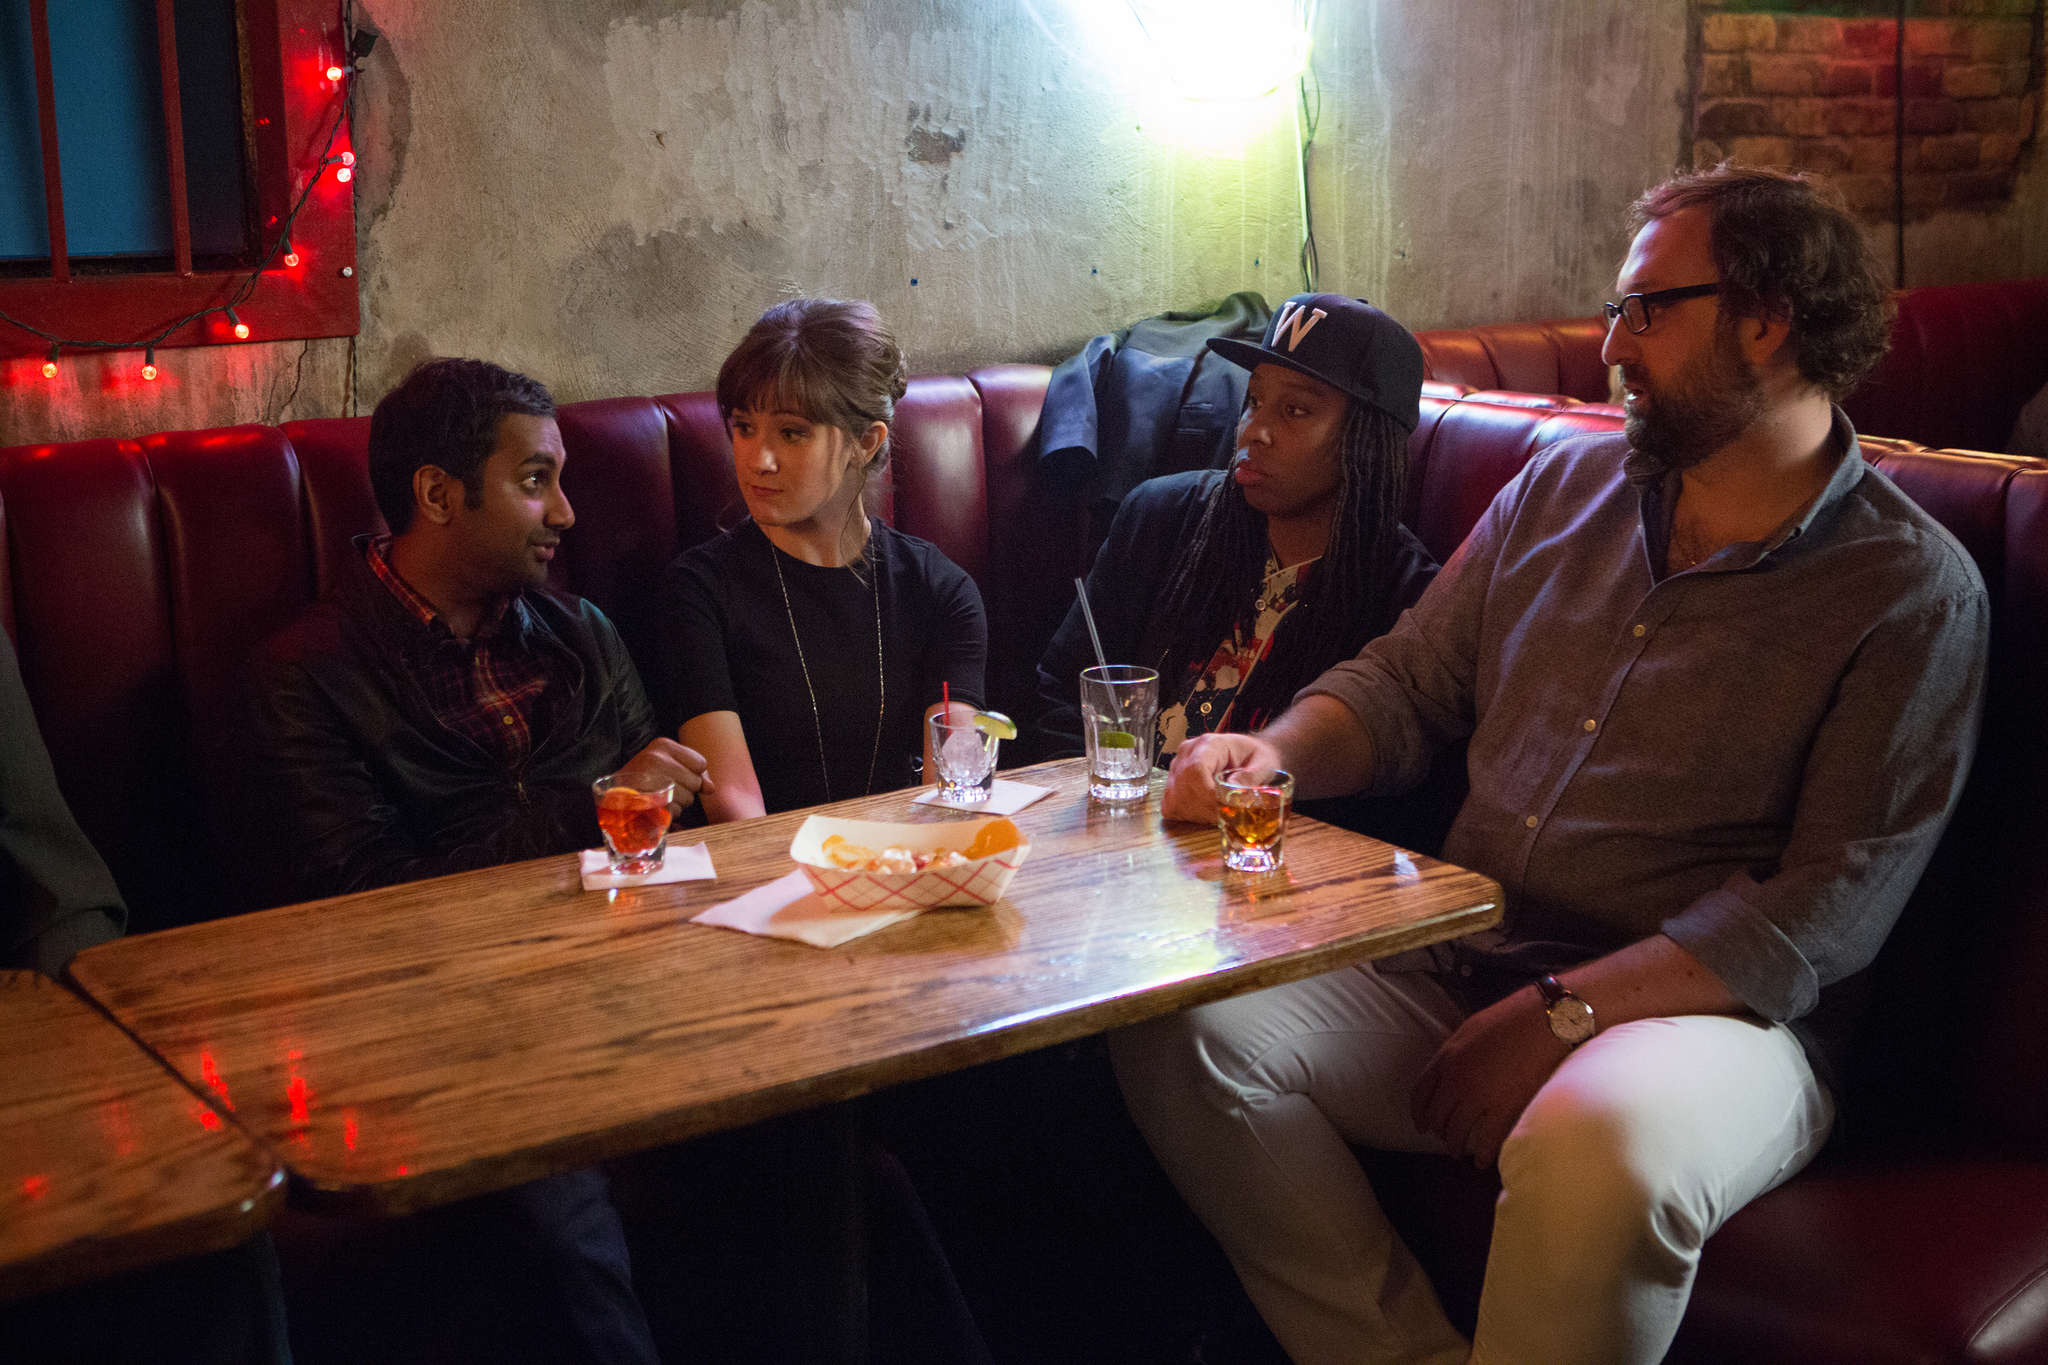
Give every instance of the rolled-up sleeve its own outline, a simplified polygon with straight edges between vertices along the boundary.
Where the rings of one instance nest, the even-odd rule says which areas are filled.
[[[1358,791],[1371,796],[1406,791],[1424,778],[1439,748],[1469,735],[1474,722],[1481,628],[1503,534],[1519,508],[1526,471],[1499,494],[1479,522],[1387,634],[1368,643],[1357,657],[1336,664],[1296,696],[1327,695],[1350,709],[1366,732],[1373,759],[1372,771],[1360,775]]]
[[[1868,965],[1884,942],[1934,851],[1961,791],[1977,746],[1987,666],[1990,607],[1981,587],[1876,626],[1848,671],[1810,749],[1790,837],[1776,866],[1740,871],[1663,922],[1662,931],[1713,971],[1730,990],[1763,1017],[1785,1022],[1812,1010],[1822,988]]]

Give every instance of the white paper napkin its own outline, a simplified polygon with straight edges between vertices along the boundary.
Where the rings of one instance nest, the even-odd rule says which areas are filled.
[[[996,778],[993,783],[990,796],[985,802],[966,804],[940,799],[938,787],[931,787],[913,800],[913,804],[932,805],[992,816],[1004,816],[1016,813],[1051,793],[1052,789]]]
[[[800,868],[780,878],[693,916],[693,922],[736,929],[755,934],[793,939],[819,947],[833,947],[922,913],[919,908],[854,913],[837,909],[814,894],[812,884]]]
[[[603,849],[583,850],[579,856],[583,890],[594,890],[664,884],[693,880],[715,879],[716,874],[706,845],[701,843],[691,846],[671,845],[667,848],[663,867],[651,873],[634,876],[613,874],[610,870],[607,852]]]

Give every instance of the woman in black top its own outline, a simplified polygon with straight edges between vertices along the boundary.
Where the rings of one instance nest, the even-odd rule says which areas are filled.
[[[1214,731],[1251,731],[1277,715],[1301,687],[1384,631],[1420,595],[1439,566],[1399,519],[1406,487],[1407,435],[1417,425],[1423,362],[1418,343],[1399,323],[1361,300],[1320,294],[1295,296],[1275,315],[1261,344],[1220,338],[1207,346],[1252,373],[1230,470],[1173,475],[1142,483],[1122,503],[1086,584],[1109,661],[1157,668],[1161,677],[1157,751],[1163,762],[1188,738]],[[1082,752],[1077,674],[1096,661],[1077,602],[1039,665],[1041,711],[1032,734],[1037,757],[1061,757]]]
[[[714,823],[910,785],[925,747],[925,716],[938,708],[943,681],[963,717],[981,704],[987,630],[979,593],[967,575],[930,544],[870,516],[863,495],[886,461],[894,404],[907,387],[900,351],[868,303],[801,298],[768,310],[721,368],[715,393],[732,441],[735,474],[750,517],[734,529],[681,555],[667,575],[656,671],[666,726],[705,756],[717,790],[704,792],[703,809]]]

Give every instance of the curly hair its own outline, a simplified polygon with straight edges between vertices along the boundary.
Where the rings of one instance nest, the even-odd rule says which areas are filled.
[[[1709,214],[1711,247],[1727,317],[1787,317],[1799,373],[1838,400],[1857,386],[1887,350],[1894,301],[1873,254],[1837,190],[1807,175],[1723,163],[1711,169],[1679,174],[1646,192],[1631,206],[1628,223],[1632,235],[1651,222],[1697,206]]]
[[[413,476],[420,467],[433,464],[464,485],[466,507],[480,507],[483,487],[479,475],[496,444],[500,419],[508,414],[554,417],[557,408],[548,390],[539,382],[482,360],[442,358],[423,362],[377,404],[372,416],[368,442],[368,470],[375,500],[393,534],[403,534],[410,528],[415,507]]]

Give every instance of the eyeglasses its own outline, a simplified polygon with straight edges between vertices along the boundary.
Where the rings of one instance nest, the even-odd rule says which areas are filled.
[[[1715,295],[1719,290],[1718,282],[1645,293],[1629,294],[1618,303],[1609,302],[1602,305],[1610,326],[1615,319],[1620,318],[1631,332],[1640,334],[1647,329],[1653,316],[1653,308],[1694,298]]]

